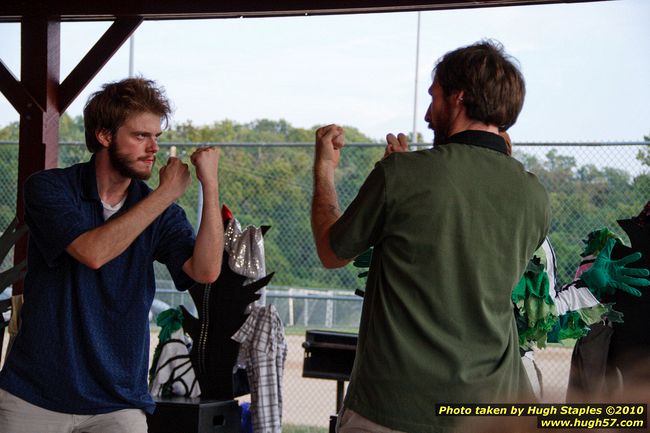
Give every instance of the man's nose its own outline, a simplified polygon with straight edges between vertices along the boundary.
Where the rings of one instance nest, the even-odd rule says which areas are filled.
[[[147,151],[151,152],[156,153],[158,152],[160,148],[157,139],[157,137],[151,137],[150,141],[149,139],[149,144],[147,148]]]
[[[431,104],[427,109],[425,115],[424,120],[428,123],[430,122],[430,118]]]

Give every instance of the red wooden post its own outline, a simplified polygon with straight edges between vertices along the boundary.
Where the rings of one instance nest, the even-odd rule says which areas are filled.
[[[57,166],[58,154],[59,120],[58,97],[60,62],[60,22],[43,16],[25,16],[21,26],[21,84],[35,102],[27,102],[18,110],[20,114],[19,151],[16,210],[19,220],[24,221],[23,186],[27,177],[36,171]],[[18,264],[26,258],[27,248],[27,236],[24,236],[15,246],[13,263]],[[23,289],[22,281],[13,285],[13,295],[21,294]]]

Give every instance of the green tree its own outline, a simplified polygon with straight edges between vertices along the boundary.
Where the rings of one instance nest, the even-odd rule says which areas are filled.
[[[6,126],[0,129],[0,141],[17,141],[19,137],[19,123],[18,121],[12,122]]]
[[[277,273],[273,283],[277,285],[312,287],[358,287],[355,269],[347,268],[335,271],[324,270],[317,257],[313,245],[309,215],[312,187],[313,146],[315,131],[320,125],[316,125],[308,129],[294,127],[285,120],[258,119],[247,123],[238,123],[228,119],[207,125],[195,125],[189,121],[174,125],[161,136],[161,144],[166,147],[170,143],[261,143],[255,147],[224,147],[220,170],[221,184],[221,202],[229,206],[242,225],[272,225],[271,229],[265,237],[267,268]],[[340,201],[344,207],[352,200],[362,182],[383,153],[382,147],[350,147],[345,149],[337,175]],[[196,221],[196,210],[198,193],[194,182],[180,202],[191,221]],[[353,127],[345,126],[347,143],[374,143],[372,139]],[[305,143],[305,146],[280,147],[267,145],[276,143]],[[191,153],[194,147],[185,149],[185,154]]]
[[[85,142],[84,130],[85,132],[83,116],[79,115],[74,117],[69,116],[66,112],[60,117],[59,124],[59,131],[60,141],[65,142]]]
[[[312,190],[312,173],[314,132],[320,124],[307,128],[295,127],[285,120],[260,119],[245,123],[226,119],[205,125],[196,125],[189,121],[173,125],[161,137],[161,153],[156,166],[163,164],[171,142],[191,144],[180,148],[184,159],[201,143],[259,143],[259,146],[222,146],[223,156],[220,169],[221,201],[229,206],[242,225],[272,225],[265,238],[267,270],[276,272],[275,285],[305,287],[358,288],[362,283],[352,265],[336,271],[325,270],[320,264],[313,247],[309,215]],[[623,170],[590,164],[579,166],[574,158],[552,149],[542,157],[530,155],[515,148],[515,157],[542,181],[550,195],[552,217],[550,238],[558,254],[558,279],[563,282],[570,281],[579,262],[584,240],[590,231],[606,226],[624,237],[615,220],[636,215],[650,197],[650,169],[634,176]],[[337,175],[337,191],[341,207],[345,208],[353,199],[370,171],[383,154],[383,146],[354,127],[345,127],[348,146],[343,152]],[[5,144],[0,147],[0,226],[9,225],[15,210],[18,145]],[[84,142],[83,117],[64,114],[61,118],[60,142]],[[66,166],[89,159],[89,154],[84,144],[60,146],[60,166]],[[179,202],[192,222],[197,221],[198,183],[194,181]],[[14,122],[0,129],[0,141],[18,141],[18,123]],[[646,147],[639,152],[645,167],[650,167],[650,153]],[[149,184],[155,187],[159,181],[156,168]],[[376,146],[357,146],[352,143],[376,143]],[[291,146],[277,146],[272,143],[295,143]]]
[[[646,147],[646,148],[639,150],[639,151],[637,155],[637,159],[642,162],[642,164],[648,167],[650,167],[650,147]],[[644,141],[650,142],[650,135],[646,136],[644,136]]]
[[[550,239],[556,250],[558,258],[558,280],[565,283],[570,281],[580,260],[580,253],[583,249],[583,241],[590,231],[603,227],[607,227],[625,238],[616,221],[637,214],[645,203],[650,192],[650,179],[647,174],[640,174],[634,177],[624,170],[608,167],[599,168],[592,164],[578,166],[574,157],[562,155],[555,148],[545,155],[545,159],[526,154],[520,150],[515,150],[515,155],[529,171],[535,173],[548,191],[551,202],[551,222]]]

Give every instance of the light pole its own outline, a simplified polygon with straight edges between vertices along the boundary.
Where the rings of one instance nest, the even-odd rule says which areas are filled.
[[[419,68],[420,25],[421,17],[421,13],[419,10],[417,14],[416,47],[415,64],[414,91],[413,119],[412,132],[412,141],[411,150],[417,150],[417,146],[413,143],[417,143],[417,103]]]
[[[134,74],[134,35],[131,35],[129,41],[129,71],[128,76],[133,78]]]

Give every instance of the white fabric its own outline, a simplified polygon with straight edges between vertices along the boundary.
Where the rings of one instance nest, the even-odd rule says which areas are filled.
[[[555,289],[556,283],[556,271],[557,267],[556,262],[556,258],[554,250],[547,237],[544,241],[541,247],[545,255],[546,259],[546,272],[548,277],[549,287],[549,294],[552,299],[555,297],[556,293]]]
[[[103,212],[104,220],[106,221],[107,220],[116,213],[122,208],[125,202],[126,198],[126,195],[121,201],[114,206],[111,206],[103,201],[102,200]]]
[[[167,383],[171,383],[172,387],[172,394],[180,396],[191,397],[197,397],[201,395],[200,387],[191,363],[188,347],[190,341],[184,334],[182,328],[173,333],[168,341],[163,344],[160,355],[158,359],[154,376],[150,384],[150,393],[154,396],[162,396],[163,389]]]
[[[287,343],[285,338],[283,325],[274,305],[268,305],[263,307],[255,306],[244,324],[231,338],[241,344],[236,365],[243,365],[246,369],[251,391],[251,404],[250,408],[254,433],[281,433],[282,403],[282,380],[287,351]]]
[[[541,379],[538,375],[538,371],[535,364],[533,350],[523,353],[525,354],[521,357],[523,365],[532,387],[534,393],[537,400],[541,400],[542,396],[542,390],[540,380]]]
[[[601,304],[590,291],[587,287],[576,287],[575,282],[570,284],[563,286],[562,290],[558,292],[555,298],[555,305],[559,316],[570,311],[575,311],[580,309],[592,307]]]
[[[554,250],[547,237],[541,247],[545,255],[546,261],[546,271],[548,276],[549,286],[549,295],[554,301],[558,317],[570,311],[574,311],[595,306],[599,304],[599,302],[587,287],[578,287],[578,281],[577,279],[571,283],[563,286],[558,290],[556,290],[556,258]]]

